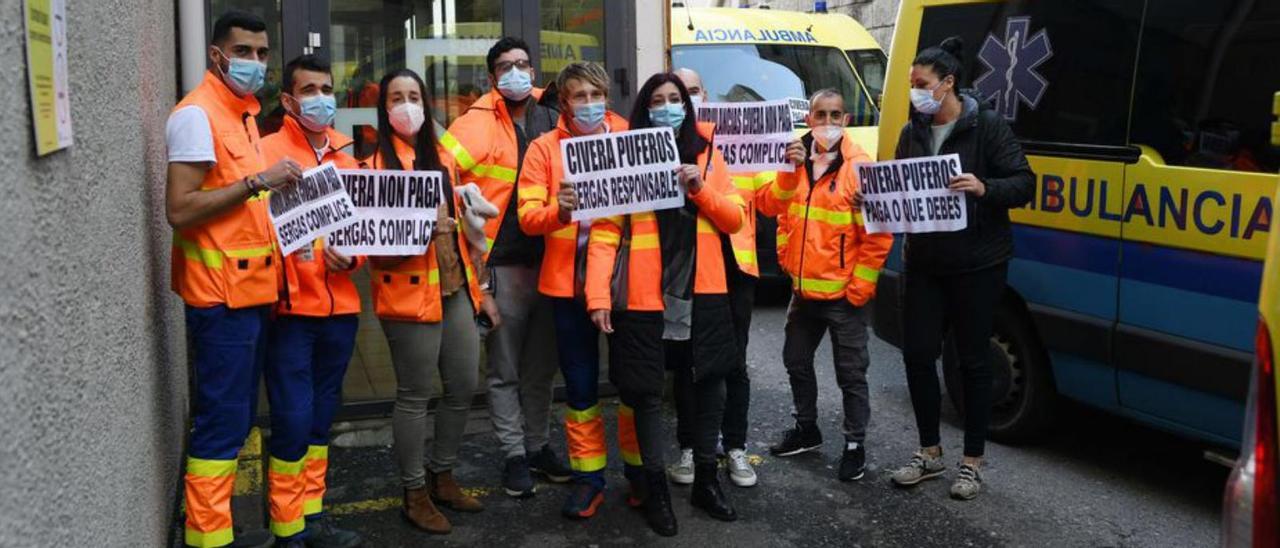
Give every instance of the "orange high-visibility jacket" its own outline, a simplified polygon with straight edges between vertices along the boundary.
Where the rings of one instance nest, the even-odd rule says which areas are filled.
[[[435,238],[443,236],[436,235],[424,254],[411,257],[391,268],[383,269],[371,264],[372,289],[376,315],[382,319],[426,323],[439,323],[442,319],[442,297],[439,285],[440,274],[436,256]],[[463,231],[465,223],[459,222],[456,231],[449,236],[456,238],[458,251],[464,268],[466,287],[470,294],[474,310],[478,313],[482,297],[481,292]],[[394,150],[404,169],[411,169],[417,154],[413,147],[397,138],[393,138]],[[456,166],[445,150],[439,149],[443,169],[454,186],[458,184]],[[379,151],[372,156],[371,163],[374,169],[387,169]],[[454,201],[455,218],[459,218],[463,203],[455,192]],[[423,131],[429,131],[431,126],[423,125]]]
[[[742,272],[753,277],[759,277],[759,270],[756,233],[757,215],[757,194],[776,178],[776,173],[771,171],[766,172],[733,174],[731,178],[734,186],[746,203],[747,211],[744,227],[730,236],[732,247],[737,265]]]
[[[349,272],[332,272],[326,267],[323,256],[325,238],[317,238],[313,243],[308,259],[301,250],[290,255],[282,260],[284,286],[276,310],[281,314],[320,317],[345,314],[357,314],[360,310],[360,297],[349,275],[363,264],[364,257],[355,257]],[[359,167],[357,160],[342,150],[353,143],[351,138],[331,128],[327,129],[328,144],[319,160],[316,151],[312,148],[301,125],[291,116],[285,115],[281,130],[262,139],[264,162],[269,166],[284,158],[292,158],[306,170],[331,161],[338,169],[353,169]]]
[[[454,121],[440,140],[441,146],[454,157],[464,183],[476,182],[486,200],[498,209],[500,215],[486,222],[485,232],[488,243],[487,249],[492,250],[493,244],[514,193],[517,178],[519,157],[518,142],[505,100],[496,87],[473,103],[464,114]],[[543,90],[535,87],[532,92],[534,102],[540,98]]]
[[[565,115],[562,115],[556,129],[533,140],[526,152],[518,183],[518,211],[520,228],[529,236],[544,236],[545,250],[540,272],[538,289],[542,294],[552,297],[573,298],[575,289],[574,282],[579,222],[561,223],[559,219],[559,206],[556,198],[563,176],[563,166],[560,141],[574,136],[569,132]],[[629,126],[627,120],[609,110],[606,114],[606,123],[612,132],[626,131]]]
[[[273,233],[267,213],[265,193],[260,193],[245,202],[197,226],[175,230],[171,260],[172,289],[191,307],[207,307],[222,304],[230,308],[240,308],[274,303],[277,299],[278,275]],[[201,190],[211,190],[236,184],[265,170],[255,117],[261,109],[255,96],[238,97],[212,72],[206,72],[203,82],[189,93],[173,110],[195,105],[207,114],[212,134],[216,161],[207,172],[201,185]]]
[[[868,234],[864,229],[862,214],[852,210],[852,195],[860,185],[854,165],[873,161],[856,143],[846,137],[840,141],[839,152],[842,162],[834,173],[829,170],[811,186],[807,163],[792,173],[780,172],[774,182],[766,184],[758,207],[767,215],[786,214],[779,218],[779,235],[785,222],[788,241],[779,244],[779,262],[792,279],[793,290],[803,298],[814,300],[833,300],[843,296],[856,306],[864,306],[874,295],[879,274],[893,241],[892,234]],[[802,140],[806,147],[812,146],[812,137],[807,135]]]
[[[734,234],[743,229],[747,206],[744,199],[734,188],[725,162],[712,145],[698,155],[698,168],[705,176],[702,189],[696,194],[686,197],[698,206],[694,294],[727,294],[725,265],[720,239],[722,234]],[[657,218],[653,212],[630,214],[631,235],[627,275],[627,311],[660,311],[664,308],[661,284],[662,262]],[[612,309],[611,280],[622,235],[623,216],[615,216],[596,220],[592,225],[588,247],[586,293],[588,310]],[[711,134],[711,125],[699,123],[699,131],[708,139]]]

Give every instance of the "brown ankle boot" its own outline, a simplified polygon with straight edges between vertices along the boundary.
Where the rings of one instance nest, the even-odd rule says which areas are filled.
[[[412,489],[404,489],[404,504],[402,510],[403,516],[416,527],[432,534],[447,534],[451,532],[451,525],[445,516],[436,508],[431,499],[427,485]]]
[[[482,511],[484,507],[482,503],[475,498],[464,493],[455,480],[451,471],[439,473],[428,473],[429,484],[431,488],[431,499],[443,506],[457,511],[474,513]]]

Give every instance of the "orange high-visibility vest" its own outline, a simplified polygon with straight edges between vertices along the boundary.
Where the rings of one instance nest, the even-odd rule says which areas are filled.
[[[346,272],[332,272],[326,266],[323,258],[324,238],[317,238],[313,243],[309,258],[304,258],[304,252],[296,252],[283,259],[284,285],[277,307],[279,314],[319,317],[360,313],[360,297],[349,275],[363,264],[363,257],[355,257],[351,270]],[[355,158],[341,150],[354,143],[351,138],[331,128],[327,128],[328,145],[319,161],[302,127],[292,116],[286,116],[279,132],[263,138],[262,143],[264,160],[269,166],[284,158],[292,158],[306,170],[331,161],[338,169],[352,169],[360,167]]]
[[[552,297],[573,298],[575,289],[574,282],[579,223],[560,223],[557,197],[563,176],[560,141],[574,136],[569,131],[563,114],[556,129],[533,140],[526,152],[518,183],[518,211],[520,228],[529,236],[544,236],[545,250],[540,272],[538,289],[542,294]],[[612,132],[626,131],[629,126],[627,120],[609,110],[606,114],[606,122]]]
[[[265,193],[260,193],[245,202],[197,226],[175,230],[171,260],[172,289],[191,307],[208,307],[221,304],[231,308],[241,308],[274,303],[277,299],[278,262],[275,257],[275,244],[266,206]],[[212,72],[207,72],[202,82],[174,107],[174,111],[189,106],[199,107],[206,114],[211,128],[216,161],[207,172],[201,185],[201,190],[211,190],[237,184],[265,170],[255,117],[261,109],[255,96],[238,97]]]
[[[803,298],[814,300],[833,300],[844,297],[857,306],[865,305],[874,295],[879,274],[893,241],[892,234],[867,234],[861,213],[852,210],[852,195],[860,184],[854,165],[873,161],[855,142],[845,136],[840,143],[841,164],[836,172],[827,172],[811,186],[806,166],[800,166],[792,173],[781,172],[757,194],[759,208],[767,215],[779,215],[779,235],[788,234],[788,239],[779,243],[779,262],[792,279],[793,291]],[[806,137],[803,144],[810,146],[812,138]]]
[[[734,187],[746,202],[747,212],[743,229],[730,235],[730,239],[736,262],[742,272],[753,277],[759,277],[759,269],[756,234],[757,224],[757,193],[776,178],[776,173],[771,171],[766,172],[733,174],[731,177]]]
[[[714,147],[709,147],[698,155],[698,169],[705,174],[702,190],[686,198],[698,205],[694,294],[727,294],[725,264],[720,239],[722,234],[733,234],[745,227],[746,202],[733,187],[726,163]],[[631,231],[627,270],[627,311],[660,311],[664,308],[661,284],[662,268],[660,237],[656,215],[652,212],[630,214]],[[612,309],[611,280],[622,235],[623,216],[614,216],[596,220],[592,225],[589,242],[586,288],[588,310]],[[700,133],[709,138],[711,134],[711,125],[699,124]]]
[[[434,239],[442,236],[436,235],[424,254],[412,257],[391,268],[384,269],[371,265],[372,290],[376,315],[382,319],[426,323],[437,323],[443,320],[442,297],[439,285],[440,276]],[[469,291],[474,310],[478,312],[482,297],[476,274],[471,261],[468,244],[463,233],[465,223],[458,221],[457,230],[450,236],[456,238],[466,281],[465,287]],[[394,149],[403,169],[411,170],[417,153],[413,147],[397,138],[393,138]],[[458,177],[453,160],[443,149],[439,149],[442,165],[441,170],[447,174],[451,184],[458,185]],[[387,169],[380,150],[370,159],[374,169]],[[454,218],[460,218],[463,203],[455,192],[454,197],[454,210],[459,213]],[[425,125],[423,131],[430,131],[430,127]]]
[[[495,88],[471,105],[465,113],[454,121],[440,140],[441,145],[454,159],[465,182],[476,182],[486,200],[499,210],[498,216],[487,221],[484,230],[490,251],[515,192],[519,158],[518,142],[514,129],[514,123],[501,93]],[[532,92],[534,102],[542,96],[542,89],[534,88]]]

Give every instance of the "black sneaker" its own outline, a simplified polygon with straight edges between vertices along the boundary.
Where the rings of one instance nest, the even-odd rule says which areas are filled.
[[[819,429],[815,425],[798,423],[795,427],[784,432],[782,441],[769,448],[772,455],[780,457],[789,457],[820,448],[823,442]]]
[[[841,481],[853,481],[861,479],[864,475],[865,471],[865,448],[861,443],[857,443],[855,448],[849,449],[846,447],[841,458],[839,466],[838,479]]]
[[[503,487],[507,495],[518,498],[526,498],[534,495],[536,489],[525,455],[507,458],[504,464],[503,477]]]
[[[553,483],[566,483],[572,479],[572,471],[562,463],[559,458],[548,445],[544,445],[542,449],[532,455],[528,459],[528,467],[531,472],[542,475],[549,481]]]

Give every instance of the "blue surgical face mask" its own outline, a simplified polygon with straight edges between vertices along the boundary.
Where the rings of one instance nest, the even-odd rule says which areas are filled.
[[[300,110],[295,113],[298,120],[307,130],[314,132],[322,132],[332,124],[336,114],[336,99],[330,95],[315,95],[297,100]]]
[[[505,98],[511,101],[522,101],[530,95],[532,88],[532,79],[528,72],[513,67],[500,77],[497,84],[498,89]]]
[[[265,82],[266,64],[246,59],[233,58],[218,50],[230,62],[223,76],[224,82],[239,96],[252,95],[262,88]]]
[[[942,101],[934,97],[934,93],[943,84],[940,82],[933,89],[919,88],[914,88],[910,89],[910,100],[917,111],[927,115],[932,115],[937,113],[941,107]]]
[[[668,103],[662,106],[650,108],[649,113],[650,120],[655,126],[662,127],[670,127],[678,131],[687,115],[683,103]]]
[[[575,126],[580,133],[587,134],[595,133],[601,127],[604,122],[605,118],[606,107],[604,102],[596,102],[577,105],[573,106],[573,117]]]

